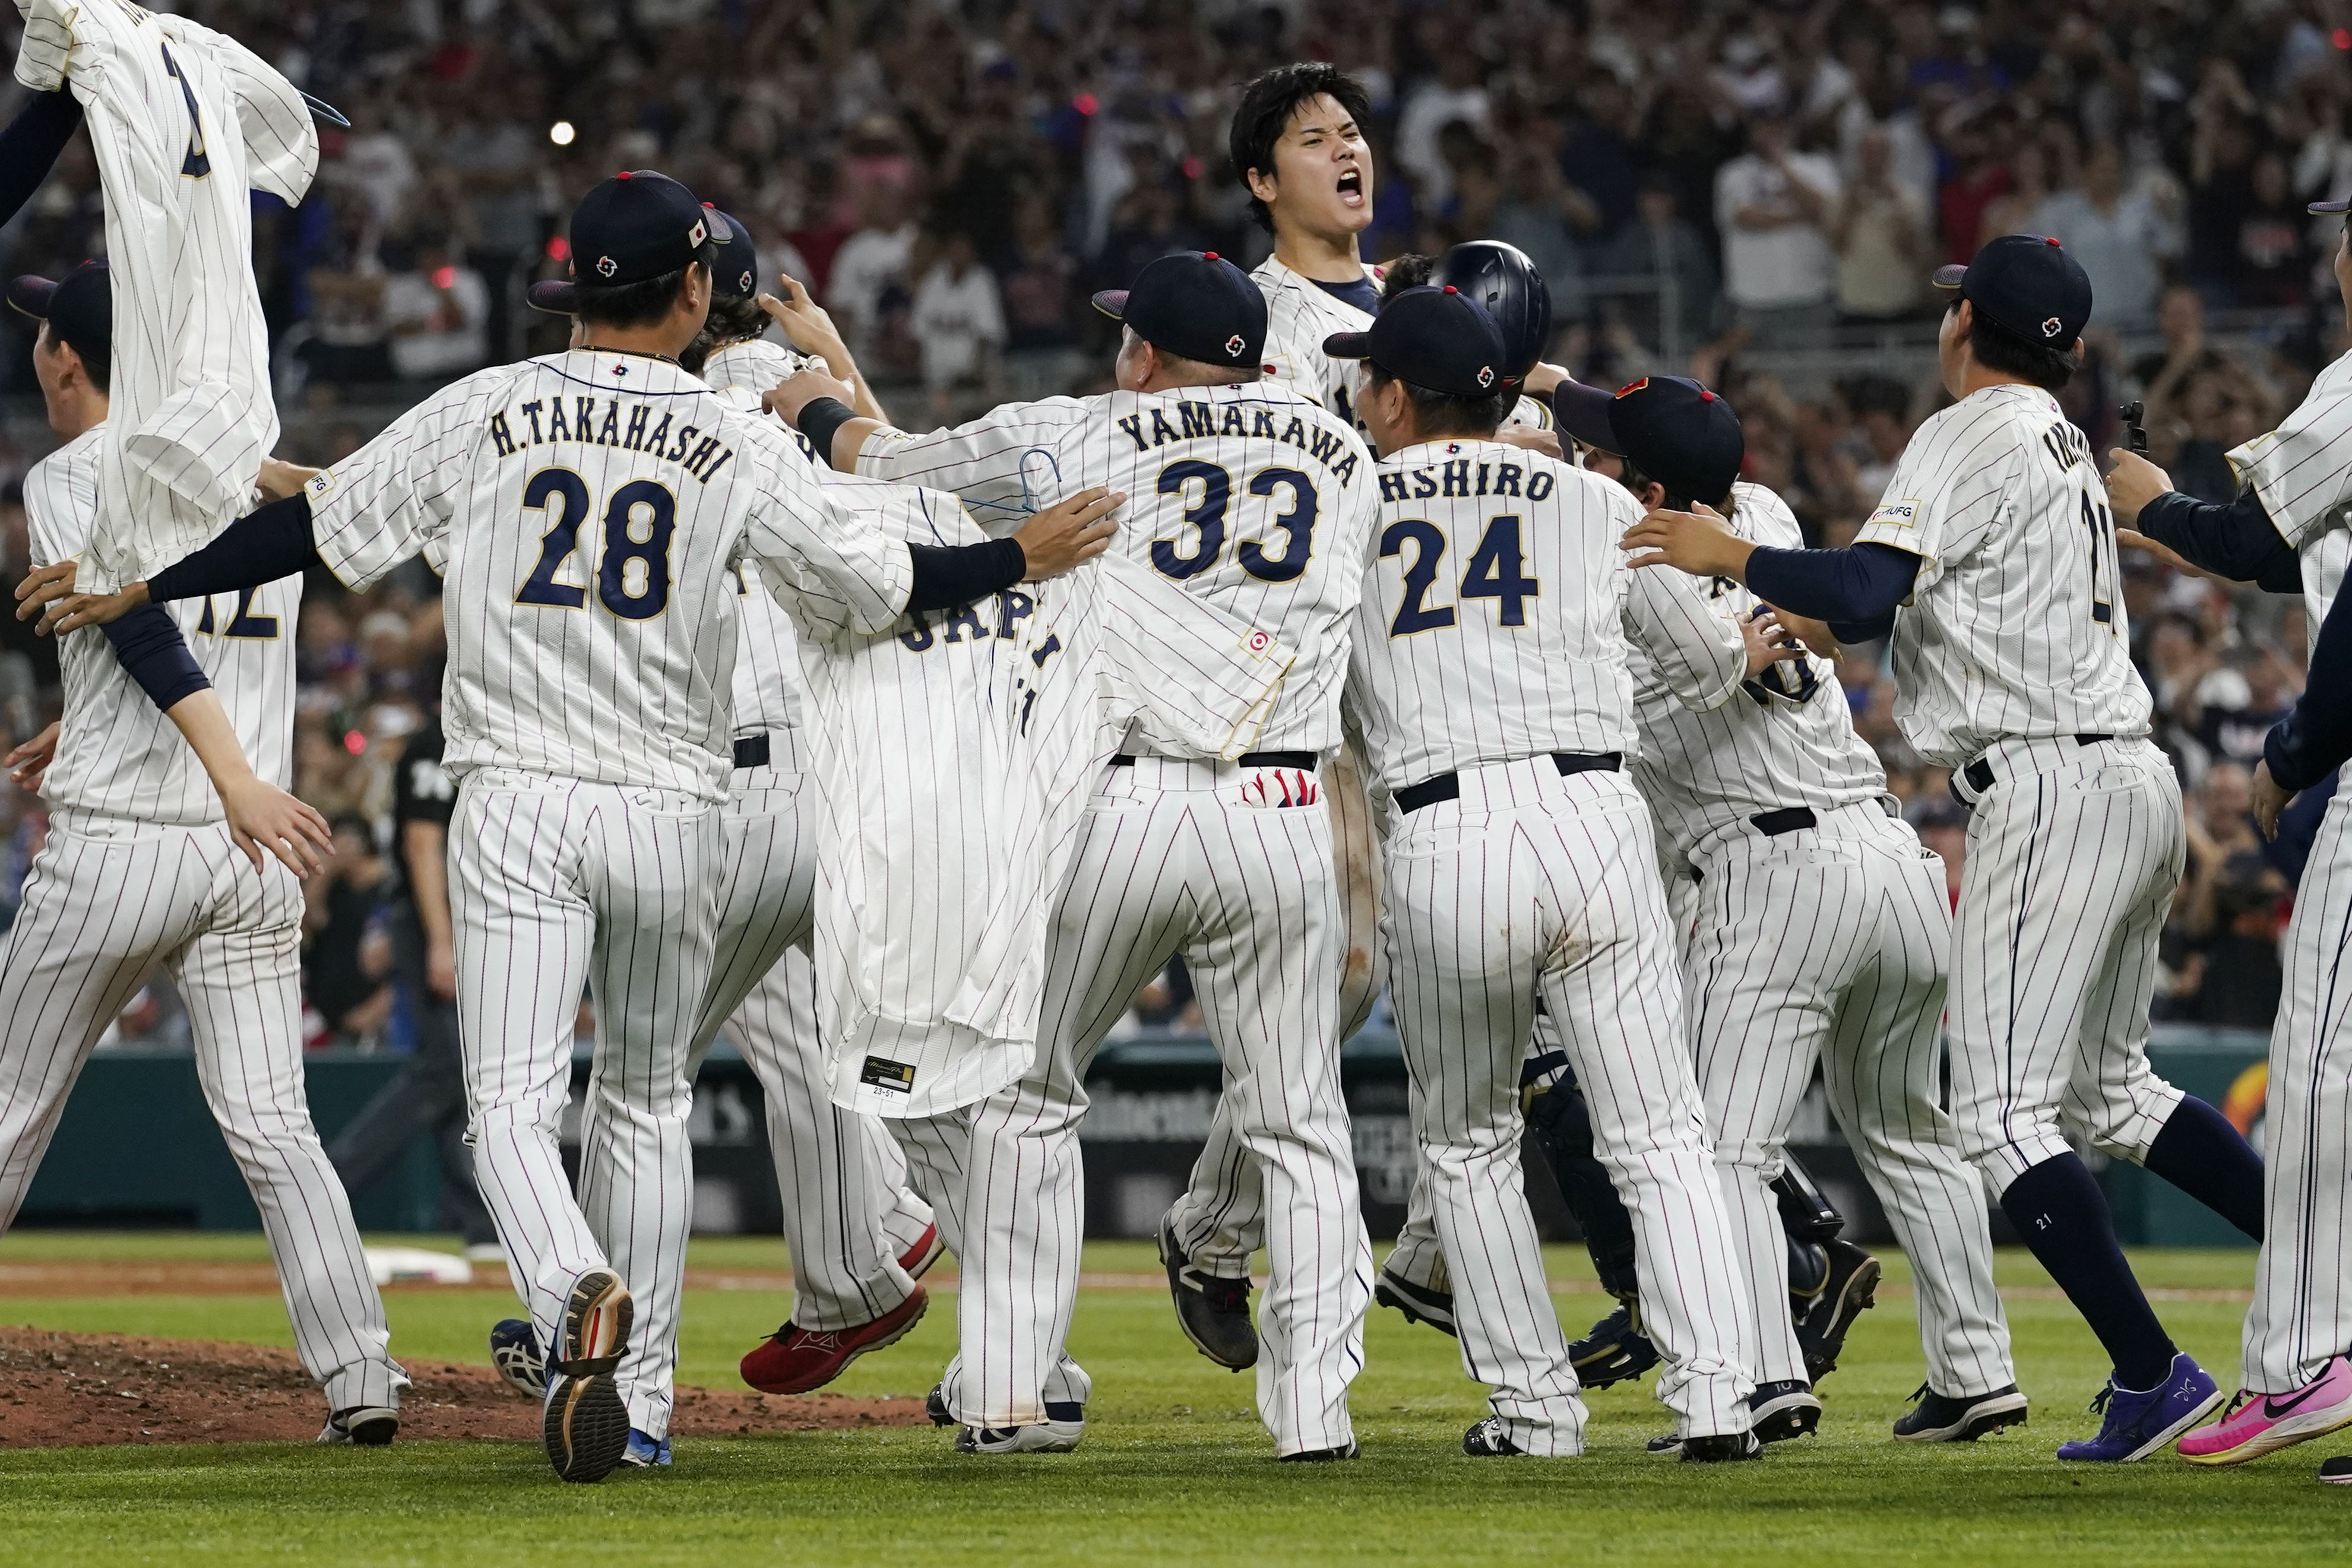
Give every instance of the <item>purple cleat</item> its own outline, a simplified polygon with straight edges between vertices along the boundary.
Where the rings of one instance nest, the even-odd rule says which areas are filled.
[[[2112,1379],[2092,1403],[2092,1409],[2104,1412],[2104,1422],[2097,1437],[2062,1444],[2056,1456],[2063,1460],[2125,1463],[2135,1461],[2164,1448],[2205,1419],[2225,1398],[2213,1381],[2187,1354],[2177,1354],[2164,1380],[2152,1391],[2134,1392],[2119,1388]]]

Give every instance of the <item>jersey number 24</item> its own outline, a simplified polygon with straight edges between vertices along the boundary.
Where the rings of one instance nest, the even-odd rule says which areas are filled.
[[[1401,557],[1411,545],[1412,558],[1404,569],[1402,601],[1390,627],[1391,639],[1456,625],[1457,610],[1450,605],[1430,606],[1426,601],[1449,544],[1444,532],[1434,523],[1422,519],[1404,519],[1388,524],[1380,536],[1381,558]],[[1485,598],[1496,600],[1498,623],[1507,628],[1525,625],[1525,601],[1538,596],[1539,581],[1525,574],[1521,517],[1506,514],[1491,518],[1465,568],[1458,596],[1464,600]]]

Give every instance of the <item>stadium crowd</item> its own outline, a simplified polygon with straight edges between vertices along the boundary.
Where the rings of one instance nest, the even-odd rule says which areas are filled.
[[[1748,477],[1784,493],[1818,542],[1847,541],[1915,425],[1936,408],[1926,272],[2004,231],[2057,235],[2091,273],[2098,310],[2068,406],[2100,448],[2118,440],[2117,403],[2142,399],[2154,455],[2192,494],[2228,496],[2227,449],[2271,426],[2343,344],[2329,257],[2336,225],[2304,215],[2306,199],[2352,193],[2352,35],[2309,0],[2234,5],[1695,0],[1200,0],[1193,5],[814,0],[198,0],[186,8],[240,37],[271,38],[288,75],[349,112],[351,130],[326,132],[320,180],[299,210],[257,197],[257,260],[297,460],[331,462],[423,390],[487,363],[558,346],[562,325],[520,308],[522,286],[566,267],[559,214],[613,168],[660,166],[748,224],[761,249],[829,307],[903,423],[929,426],[994,401],[1098,384],[1111,337],[1084,301],[1172,248],[1263,255],[1222,140],[1237,83],[1280,58],[1328,57],[1360,77],[1375,102],[1376,217],[1363,253],[1378,258],[1487,235],[1519,245],[1551,280],[1560,363],[1604,385],[1658,370],[1693,373],[1726,392],[1748,430]],[[2190,794],[2192,862],[2169,938],[2161,1018],[2267,1026],[2293,865],[2266,853],[2246,817],[2247,770],[2305,663],[2301,610],[2133,555],[2128,604],[2135,649]],[[379,849],[396,753],[435,704],[443,643],[436,582],[419,565],[363,597],[315,582],[302,618],[297,789],[339,825],[335,871],[313,888],[310,988],[320,1040],[400,1036],[379,914],[394,876]],[[57,272],[103,247],[96,167],[79,141],[37,202],[0,235],[6,274]],[[1843,656],[1847,694],[1915,819],[1960,873],[1960,814],[1896,733],[1874,648]],[[28,736],[55,712],[55,654],[11,622],[0,637],[0,728]],[[44,824],[37,800],[12,790],[0,805],[0,925]],[[13,481],[0,496],[0,568],[13,582],[25,562],[24,517]],[[1190,992],[1178,973],[1142,998],[1145,1024],[1183,1028]],[[0,442],[0,475],[20,474],[44,445],[21,413]],[[123,1038],[170,1038],[173,1009],[151,995],[122,1023]],[[28,393],[25,334],[10,328],[7,390]]]

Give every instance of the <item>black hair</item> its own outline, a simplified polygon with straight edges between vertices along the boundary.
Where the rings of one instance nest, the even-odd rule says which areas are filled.
[[[72,347],[79,357],[85,375],[96,391],[102,395],[110,395],[110,343],[87,345],[71,340],[58,332],[53,323],[44,320],[42,330],[47,332],[52,344]]]
[[[1275,68],[1246,83],[1229,131],[1229,155],[1234,176],[1247,192],[1250,171],[1273,173],[1275,147],[1299,107],[1317,97],[1328,94],[1354,120],[1360,131],[1369,131],[1370,101],[1364,86],[1332,65],[1306,60]],[[1252,219],[1269,233],[1274,229],[1270,211],[1252,193],[1248,204]]]
[[[1396,382],[1403,386],[1414,413],[1417,428],[1424,436],[1455,435],[1491,436],[1512,409],[1518,395],[1517,387],[1499,385],[1496,391],[1473,397],[1432,391],[1391,376],[1376,364],[1367,361],[1368,391]]]
[[[699,375],[709,355],[724,344],[760,337],[765,330],[769,319],[754,298],[738,298],[713,295],[703,329],[679,356],[679,364],[690,373]]]
[[[671,309],[692,267],[702,266],[708,275],[715,263],[716,246],[707,240],[688,265],[648,279],[615,286],[599,286],[583,279],[576,280],[576,313],[582,320],[623,328],[652,324],[663,319]]]
[[[1678,491],[1669,481],[1643,470],[1628,455],[1608,454],[1619,465],[1618,481],[1639,500],[1649,486],[1656,483],[1664,492],[1662,504],[1666,509],[1688,512],[1696,499],[1716,508],[1727,518],[1733,515],[1737,499],[1736,488],[1720,498],[1696,497]]]
[[[1437,257],[1411,252],[1382,265],[1381,302],[1384,304],[1407,289],[1427,284],[1436,267]]]
[[[366,816],[356,811],[338,811],[330,821],[331,832],[349,831],[360,838],[370,852],[377,852],[378,847],[373,824]]]
[[[1969,344],[1975,360],[1988,370],[2020,378],[2042,389],[2055,392],[2068,384],[2079,364],[2071,352],[2027,340],[1991,320],[1981,309],[1973,310]],[[1957,298],[1949,308],[1956,310],[1959,302]]]

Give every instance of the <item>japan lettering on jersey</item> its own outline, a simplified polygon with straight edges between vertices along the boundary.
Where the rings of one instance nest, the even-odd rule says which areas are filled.
[[[920,436],[887,430],[867,439],[858,461],[860,474],[956,491],[992,532],[1090,486],[1126,493],[1110,548],[1244,624],[1261,628],[1297,654],[1297,664],[1261,738],[1262,748],[1323,751],[1338,744],[1349,621],[1356,607],[1375,502],[1368,454],[1340,421],[1281,381],[1011,403],[967,425]]]
[[[751,574],[740,570],[736,575],[737,602],[741,618],[739,653],[732,683],[735,735],[740,737],[768,736],[772,768],[786,772],[801,768],[801,675],[791,619],[771,595],[753,585]],[[753,418],[764,418],[759,397],[801,368],[806,359],[791,350],[762,338],[723,346],[708,356],[700,374],[724,402]],[[814,450],[799,434],[779,424],[778,428],[815,463]],[[813,470],[820,480],[831,476],[820,466]]]
[[[804,634],[882,631],[898,620],[912,580],[908,549],[843,509],[779,426],[730,407],[670,361],[586,348],[480,372],[443,389],[308,486],[320,558],[349,586],[360,591],[421,549],[443,572],[450,656],[443,706],[452,774],[500,766],[593,781],[676,789],[721,800],[731,767],[730,686],[738,644],[735,567],[753,565]]]
[[[58,649],[65,698],[59,744],[41,792],[52,806],[152,822],[192,826],[223,820],[223,808],[211,780],[179,731],[122,668],[103,633],[89,628],[60,638]],[[261,779],[282,789],[289,786],[299,577],[289,577],[261,588],[166,605],[223,706],[244,754]],[[33,564],[46,565],[79,556],[86,546],[98,508],[98,474],[105,428],[102,424],[65,444],[33,467],[23,486]]]
[[[2299,552],[2305,589],[2307,641],[2312,644],[2341,585],[2352,547],[2352,352],[2326,366],[2302,402],[2274,431],[2254,438],[2226,455],[2241,485],[2252,489],[2284,541]]]
[[[84,107],[103,190],[114,308],[110,431],[100,471],[101,523],[90,542],[89,587],[102,587],[145,572],[205,543],[241,509],[279,430],[272,392],[266,325],[253,272],[249,190],[299,204],[314,172],[320,148],[310,115],[299,92],[279,72],[232,38],[183,17],[154,15],[124,0],[30,0],[59,19],[73,37],[66,83]]]
[[[1656,819],[1663,853],[1671,861],[1687,859],[1696,846],[1721,832],[1742,829],[1758,813],[1794,806],[1832,808],[1876,799],[1885,792],[1885,774],[1874,751],[1853,730],[1851,711],[1831,661],[1808,653],[1797,660],[1771,665],[1726,700],[1700,707],[1681,700],[1637,643],[1633,659],[1641,757],[1632,770]],[[1741,538],[1772,548],[1803,549],[1802,529],[1784,501],[1764,486],[1736,483],[1727,523]],[[1733,579],[1711,579],[1699,583],[1713,610],[1736,623],[1754,616],[1760,601]]]
[[[1292,662],[1288,649],[1129,561],[1109,555],[1066,576],[1004,591],[956,611],[908,615],[886,634],[803,639],[814,724],[809,738],[824,828],[820,832],[814,946],[820,1008],[836,1103],[887,1117],[929,1116],[971,1103],[1017,1080],[1033,1066],[1048,931],[1070,849],[1101,768],[1132,726],[1185,754],[1231,758],[1253,747]],[[845,499],[894,538],[954,546],[983,537],[951,495],[845,477]]]
[[[1897,613],[1892,641],[1897,721],[1921,756],[1942,766],[1960,766],[2002,738],[2098,733],[2135,738],[2149,732],[2150,696],[2131,662],[2112,518],[2088,441],[2047,392],[2015,382],[1988,386],[1930,418],[1915,433],[1857,542],[1888,545],[1921,558],[1912,596]]]
[[[1636,751],[1628,642],[1637,638],[1655,669],[1696,705],[1728,701],[1745,668],[1738,626],[1708,608],[1696,580],[1675,572],[1631,571],[1620,540],[1641,515],[1630,493],[1603,477],[1497,441],[1441,440],[1408,446],[1379,462],[1379,531],[1357,620],[1349,691],[1374,774],[1391,791],[1452,771],[1556,752],[1591,754]]]

